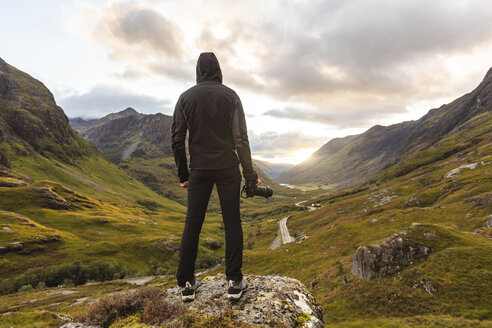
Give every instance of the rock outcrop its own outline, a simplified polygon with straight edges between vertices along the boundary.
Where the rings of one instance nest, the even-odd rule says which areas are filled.
[[[203,280],[200,284],[195,301],[183,304],[185,307],[198,310],[211,315],[219,315],[227,309],[237,312],[235,320],[253,325],[268,327],[268,322],[282,322],[287,327],[309,327],[314,328],[323,327],[324,319],[324,314],[321,307],[304,285],[297,280],[285,276],[273,275],[262,276],[256,275],[245,276],[250,287],[238,302],[232,302],[226,299],[227,283],[224,274],[220,274]],[[169,302],[181,302],[180,293],[180,288],[175,287],[165,291]]]
[[[489,215],[486,220],[485,224],[484,225],[485,228],[492,228],[492,215]]]
[[[30,187],[30,191],[35,194],[41,203],[43,207],[54,209],[65,209],[65,210],[69,209],[69,205],[66,200],[51,189],[46,187]]]
[[[404,267],[412,264],[417,260],[422,260],[426,259],[432,251],[430,247],[412,242],[408,237],[409,231],[407,230],[385,239],[382,243],[374,245],[361,247],[356,251],[353,258],[351,272],[355,275],[363,279],[372,279],[391,275],[399,271]]]

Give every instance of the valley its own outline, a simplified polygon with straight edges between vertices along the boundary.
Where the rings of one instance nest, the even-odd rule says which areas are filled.
[[[297,279],[306,286],[323,308],[325,315],[325,327],[490,327],[492,323],[492,222],[492,73],[491,69],[477,88],[447,105],[432,110],[419,120],[385,127],[376,126],[360,135],[331,140],[304,162],[281,172],[275,180],[263,172],[263,162],[256,167],[264,184],[274,188],[274,196],[268,200],[256,198],[241,200],[245,247],[243,269],[246,274],[257,275],[279,274]],[[59,327],[68,317],[76,318],[84,313],[91,302],[109,293],[136,288],[125,278],[151,276],[142,285],[164,289],[173,286],[186,207],[186,192],[178,186],[169,138],[170,117],[162,114],[144,115],[131,108],[94,120],[68,119],[41,82],[0,60],[0,306],[0,327]],[[201,236],[197,267],[201,270],[200,280],[224,272],[224,235],[217,195],[214,191]],[[277,181],[295,185],[299,188],[281,187]],[[277,247],[270,246],[282,234]]]

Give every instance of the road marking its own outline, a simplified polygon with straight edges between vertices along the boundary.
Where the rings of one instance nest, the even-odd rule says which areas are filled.
[[[294,239],[290,236],[286,223],[289,218],[290,217],[286,217],[282,219],[279,221],[282,238],[283,245],[284,244],[294,242]]]

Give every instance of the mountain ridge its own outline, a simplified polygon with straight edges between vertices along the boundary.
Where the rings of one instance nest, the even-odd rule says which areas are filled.
[[[256,159],[253,159],[253,162],[270,178],[275,180],[278,176],[287,170],[295,166],[293,164],[283,163],[273,163]]]
[[[171,144],[171,129],[173,117],[162,113],[150,114],[140,114],[132,108],[128,108],[122,111],[109,114],[99,119],[84,121],[79,118],[69,119],[73,126],[81,135],[101,150],[110,161],[118,165],[123,169],[159,194],[184,204],[187,198],[186,190],[179,187]],[[253,162],[254,169],[258,172],[263,184],[275,188],[275,193],[292,193],[292,191],[279,185],[258,167],[256,161]],[[218,200],[215,191],[212,195],[211,204],[218,209]]]

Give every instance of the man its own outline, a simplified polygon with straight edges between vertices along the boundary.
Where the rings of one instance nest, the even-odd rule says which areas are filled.
[[[196,85],[181,94],[174,110],[172,130],[172,146],[181,187],[188,188],[188,207],[180,250],[180,261],[176,277],[179,285],[182,289],[182,301],[194,300],[195,292],[198,287],[194,273],[199,237],[213,186],[217,185],[226,237],[226,276],[229,282],[228,299],[239,299],[248,285],[243,279],[241,268],[242,264],[243,236],[239,210],[241,175],[238,166],[240,161],[246,181],[256,181],[257,186],[261,182],[257,174],[253,169],[244,112],[238,95],[231,89],[222,84],[222,73],[216,56],[210,52],[200,54],[196,68]],[[185,141],[187,130],[189,135],[190,171],[188,169],[185,148]]]

